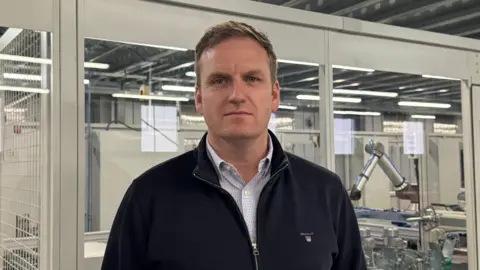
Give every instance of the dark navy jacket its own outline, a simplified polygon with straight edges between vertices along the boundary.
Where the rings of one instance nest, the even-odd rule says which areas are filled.
[[[271,134],[274,147],[271,178],[260,195],[257,213],[257,253],[250,242],[248,230],[240,211],[233,198],[220,187],[218,178],[207,154],[205,135],[196,149],[169,160],[152,168],[136,179],[129,188],[120,206],[111,230],[101,270],[330,270],[362,270],[366,269],[355,213],[346,191],[337,175],[313,163],[283,151],[277,139]]]

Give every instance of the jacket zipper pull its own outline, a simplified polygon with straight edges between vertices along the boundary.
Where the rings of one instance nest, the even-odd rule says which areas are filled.
[[[255,259],[255,269],[258,270],[259,270],[259,259],[258,261],[259,256],[259,252],[257,246],[257,244],[256,243],[252,243],[254,259]]]

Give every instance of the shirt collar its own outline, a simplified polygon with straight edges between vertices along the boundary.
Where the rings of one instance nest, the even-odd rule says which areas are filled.
[[[223,165],[228,163],[218,156],[218,155],[208,141],[208,134],[207,137],[207,142],[206,144],[207,148],[207,152],[209,157],[213,163],[216,171],[219,173]],[[271,137],[269,133],[268,146],[268,151],[266,156],[260,161],[258,169],[260,171],[265,168],[269,167],[270,164],[272,159],[273,153],[273,142]]]

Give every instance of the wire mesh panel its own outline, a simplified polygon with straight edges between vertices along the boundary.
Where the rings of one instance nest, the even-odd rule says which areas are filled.
[[[0,268],[10,270],[28,270],[39,269],[39,254],[40,240],[39,235],[41,210],[40,206],[41,198],[40,186],[41,170],[41,158],[40,99],[41,94],[37,91],[45,82],[46,78],[42,74],[42,65],[35,59],[40,59],[42,55],[41,33],[36,31],[20,30],[18,34],[0,53],[0,88],[2,115],[0,120],[2,123],[1,130],[0,191],[0,255],[2,260]]]

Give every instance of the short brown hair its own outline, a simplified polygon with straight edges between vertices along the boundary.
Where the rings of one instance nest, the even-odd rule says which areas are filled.
[[[252,26],[245,23],[233,21],[223,22],[208,29],[207,30],[197,44],[195,50],[195,61],[196,83],[198,87],[200,82],[199,75],[200,71],[199,60],[205,50],[207,50],[231,38],[240,37],[245,37],[253,39],[255,41],[265,49],[269,58],[269,64],[271,75],[272,84],[276,81],[277,73],[277,58],[272,45],[266,34],[258,31]]]

